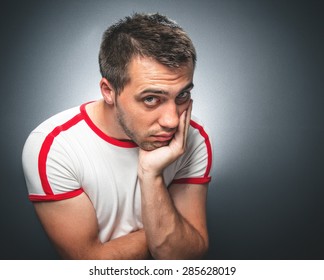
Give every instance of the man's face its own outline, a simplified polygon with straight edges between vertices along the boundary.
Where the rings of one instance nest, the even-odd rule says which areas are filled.
[[[128,69],[130,77],[130,81],[116,98],[116,116],[119,124],[125,134],[141,148],[149,151],[169,144],[179,124],[180,115],[188,108],[190,102],[191,96],[190,92],[193,87],[193,65],[191,63],[178,69],[171,69],[161,64],[150,58],[136,57],[131,62]]]

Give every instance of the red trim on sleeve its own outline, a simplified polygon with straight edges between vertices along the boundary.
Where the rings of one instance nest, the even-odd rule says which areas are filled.
[[[176,179],[172,181],[172,184],[205,184],[210,182],[211,181],[211,177],[203,177],[201,178],[186,178]]]
[[[207,150],[207,165],[205,173],[203,177],[208,177],[210,173],[210,171],[212,164],[212,152],[211,143],[210,143],[208,134],[205,131],[203,127],[192,120],[191,119],[190,124],[191,126],[199,130],[200,134],[204,137]]]
[[[52,144],[53,144],[55,137],[59,135],[62,131],[66,131],[67,130],[76,124],[83,119],[82,115],[78,114],[68,121],[62,125],[55,127],[52,132],[48,134],[43,143],[39,154],[38,161],[38,169],[41,182],[44,191],[46,195],[50,196],[54,196],[54,194],[49,183],[47,176],[46,163],[48,154]]]
[[[104,132],[95,125],[88,115],[86,111],[85,106],[90,103],[86,103],[82,105],[81,105],[80,109],[85,121],[90,128],[101,138],[107,142],[113,145],[124,148],[135,148],[139,146],[134,142],[132,141],[122,141],[115,138],[113,138],[104,133]]]
[[[82,188],[69,192],[60,194],[42,195],[29,195],[30,202],[31,201],[35,202],[48,201],[55,201],[67,199],[75,197],[79,195],[84,192]]]
[[[209,175],[211,169],[212,161],[212,152],[211,143],[210,143],[208,134],[207,134],[202,126],[192,120],[190,120],[190,124],[193,128],[198,129],[199,132],[205,140],[206,147],[207,151],[207,164],[205,172],[203,176],[204,177],[194,178],[182,178],[176,179],[171,182],[174,184],[205,184],[210,182],[211,181],[211,177]]]

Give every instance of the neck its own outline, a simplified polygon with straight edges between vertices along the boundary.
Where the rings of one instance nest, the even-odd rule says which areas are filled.
[[[106,103],[103,99],[91,103],[86,106],[86,110],[89,117],[96,126],[106,134],[110,137],[123,141],[130,141],[120,126],[117,120],[115,109],[115,107]]]

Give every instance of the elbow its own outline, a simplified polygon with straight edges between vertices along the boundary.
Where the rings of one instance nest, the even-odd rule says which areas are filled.
[[[203,232],[198,232],[197,230],[197,237],[195,254],[193,251],[194,257],[192,258],[197,259],[204,259],[206,256],[209,250],[209,238],[208,233],[207,231]]]
[[[204,239],[203,238],[202,247],[201,245],[200,255],[198,259],[204,259],[206,256],[209,250],[209,242],[208,237]]]
[[[198,259],[196,260],[203,259],[207,255],[209,247],[209,243],[208,238],[204,238],[200,236],[195,242],[186,242],[185,240],[181,240],[175,241],[172,235],[168,235],[163,241],[159,243],[154,244],[153,246],[149,246],[150,252],[152,256],[155,260],[171,260]]]
[[[165,235],[163,239],[159,238],[156,238],[153,243],[152,241],[149,245],[149,249],[153,259],[158,260],[165,260],[172,259],[172,253],[174,249],[170,244],[171,244],[172,236],[170,235]]]

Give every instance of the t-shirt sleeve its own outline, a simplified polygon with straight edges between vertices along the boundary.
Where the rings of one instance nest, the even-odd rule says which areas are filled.
[[[22,164],[30,201],[47,201],[60,200],[74,197],[83,192],[78,181],[71,158],[68,151],[68,147],[61,140],[57,139],[50,133],[46,135],[42,132],[33,131],[29,136],[24,146],[22,156]]]
[[[196,184],[203,184],[208,183],[212,180],[210,175],[212,164],[212,149],[211,140],[206,130],[202,125],[195,121],[191,119],[187,143],[187,148],[186,152],[178,163],[176,167],[177,171],[173,180],[172,183],[179,184],[185,183]]]

